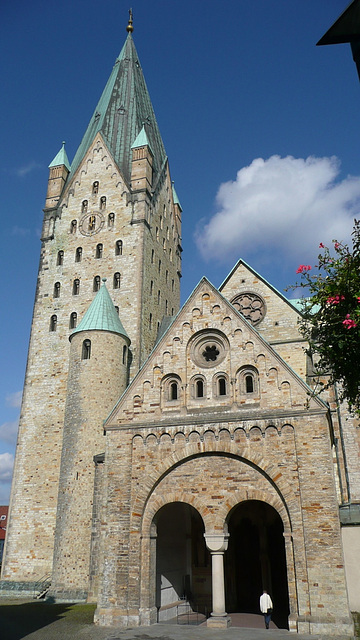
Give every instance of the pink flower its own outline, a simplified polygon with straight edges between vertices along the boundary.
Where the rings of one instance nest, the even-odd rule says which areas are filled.
[[[339,304],[340,302],[341,301],[345,299],[345,296],[343,295],[338,295],[334,296],[331,296],[325,301],[329,304]]]
[[[336,250],[340,247],[340,243],[336,242],[334,243],[334,247]]]
[[[358,297],[357,298],[358,303],[360,303],[360,296]]]
[[[358,325],[357,324],[354,320],[350,318],[350,314],[347,314],[345,318],[342,322],[342,323],[347,329],[354,328]]]
[[[305,272],[311,270],[311,266],[309,265],[300,265],[296,271],[297,274],[300,274]]]
[[[321,242],[320,241],[319,248],[325,248],[323,243]]]

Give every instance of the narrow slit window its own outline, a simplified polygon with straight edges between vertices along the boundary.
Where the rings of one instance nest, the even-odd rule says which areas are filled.
[[[64,257],[64,252],[63,250],[59,250],[57,256],[57,266],[59,266],[63,265]]]
[[[95,292],[99,291],[101,282],[100,276],[98,275],[94,277],[93,284],[93,291]]]
[[[103,257],[103,244],[99,243],[96,247],[96,258],[99,259]]]
[[[82,247],[78,247],[76,250],[75,257],[75,262],[81,262],[82,256]]]
[[[104,210],[106,207],[106,197],[104,196],[103,195],[100,199],[100,210]]]
[[[75,279],[73,282],[73,292],[72,290],[73,295],[79,295],[80,287],[80,281],[79,279]]]
[[[120,273],[118,272],[117,271],[114,275],[113,280],[113,288],[116,289],[120,289],[121,277]]]
[[[108,228],[112,228],[114,227],[115,215],[112,211],[108,216]]]
[[[77,314],[76,312],[72,312],[70,315],[70,317],[69,328],[72,329],[76,328],[77,324]]]
[[[82,359],[90,359],[91,355],[91,342],[89,339],[85,339],[83,342],[82,349]]]
[[[73,220],[71,221],[70,230],[71,234],[75,234],[77,229],[77,220]]]
[[[61,286],[60,282],[56,282],[54,285],[54,289],[53,296],[55,298],[59,298],[60,296],[60,292]]]
[[[83,200],[82,205],[82,213],[86,213],[88,208],[88,202],[87,200]]]
[[[92,190],[93,195],[97,195],[98,193],[99,187],[99,183],[98,181],[94,181],[93,185]]]
[[[115,255],[117,256],[121,256],[123,252],[123,244],[122,240],[117,240],[115,244]]]
[[[127,348],[125,344],[123,347],[123,364],[126,364],[127,356]]]
[[[55,332],[57,329],[57,317],[56,315],[52,315],[50,321],[50,330],[51,332]]]

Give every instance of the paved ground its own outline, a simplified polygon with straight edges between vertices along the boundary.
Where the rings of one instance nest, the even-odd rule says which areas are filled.
[[[267,640],[318,640],[322,636],[295,635],[285,630],[277,629],[272,622],[270,630],[265,630],[262,616],[246,614],[232,614],[232,627],[222,630],[210,629],[205,626],[193,626],[164,623],[153,625],[149,627],[138,627],[133,629],[108,627],[98,627],[93,625],[92,621],[95,605],[89,605],[49,604],[42,602],[12,600],[1,597],[0,602],[0,632],[1,640],[60,640]],[[331,640],[328,635],[325,640]]]

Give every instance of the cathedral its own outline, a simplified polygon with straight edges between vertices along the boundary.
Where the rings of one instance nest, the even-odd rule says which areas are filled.
[[[63,146],[49,166],[37,284],[16,455],[0,594],[32,595],[38,583],[47,580],[47,597],[59,602],[96,602],[95,624],[136,627],[174,618],[180,602],[205,614],[209,627],[227,628],[234,612],[259,613],[259,596],[266,588],[274,603],[273,622],[294,632],[349,637],[354,633],[351,611],[360,611],[360,439],[358,423],[337,400],[336,387],[320,398],[312,395],[313,364],[297,325],[302,313],[297,301],[287,299],[241,258],[218,289],[203,277],[180,309],[182,209],[172,181],[169,164],[134,43],[130,17],[128,34],[71,165]]]

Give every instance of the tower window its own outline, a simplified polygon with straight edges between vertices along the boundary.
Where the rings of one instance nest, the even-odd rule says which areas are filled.
[[[151,255],[151,264],[155,263],[154,262],[154,250],[152,250]]]
[[[96,247],[96,253],[95,257],[98,258],[102,258],[103,256],[103,244],[99,243]]]
[[[80,281],[79,279],[75,279],[73,282],[73,289],[72,291],[73,295],[79,295],[80,287]]]
[[[118,256],[122,255],[123,249],[123,244],[122,240],[117,240],[115,244],[115,255]]]
[[[156,228],[156,239],[158,242],[159,238],[159,230],[157,226]]]
[[[149,319],[149,328],[151,331],[152,327],[152,315],[150,312]]]
[[[63,250],[59,250],[57,256],[57,266],[59,266],[63,265],[64,256],[64,252]]]
[[[109,213],[108,218],[108,228],[113,228],[114,226],[115,215],[112,211],[112,213]]]
[[[70,315],[70,317],[69,328],[72,329],[76,328],[77,324],[77,314],[76,312],[72,312]]]
[[[95,292],[99,291],[101,282],[100,276],[98,275],[94,277],[93,284],[93,291]]]
[[[168,277],[169,273],[167,269],[165,275],[166,284],[167,282],[168,284]]]
[[[70,232],[71,234],[75,234],[77,229],[77,220],[72,220],[71,223],[70,228]]]
[[[113,288],[116,289],[120,289],[120,285],[121,277],[119,272],[115,272],[117,273],[114,273],[113,282]]]
[[[50,321],[50,332],[55,332],[57,328],[57,317],[56,315],[52,315]]]
[[[100,210],[104,210],[106,207],[106,197],[104,196],[103,195],[100,199]]]
[[[92,190],[92,194],[95,195],[99,194],[98,193],[99,187],[99,182],[97,181],[96,180],[93,184]]]
[[[157,299],[157,303],[160,304],[161,300],[161,292],[162,291],[158,290]]]
[[[53,296],[55,298],[59,298],[60,296],[60,290],[61,286],[60,282],[56,282],[54,285],[54,289]]]
[[[119,314],[119,307],[115,305],[115,309],[118,316]]]
[[[88,208],[88,201],[86,200],[85,199],[82,203],[82,213],[86,213]]]
[[[82,247],[78,247],[76,250],[75,257],[75,262],[81,262],[82,256]]]
[[[168,300],[166,300],[165,303],[165,315],[168,315]]]
[[[158,271],[160,274],[161,268],[161,260],[159,260],[158,267]]]
[[[127,348],[125,344],[123,347],[123,360],[122,358],[123,364],[126,364],[127,356]]]
[[[88,231],[92,231],[95,230],[96,223],[96,219],[95,215],[90,215],[88,221]]]
[[[172,293],[174,290],[174,279],[172,279],[171,285]]]
[[[82,359],[90,359],[91,355],[91,342],[89,339],[85,339],[83,342],[82,349]]]

